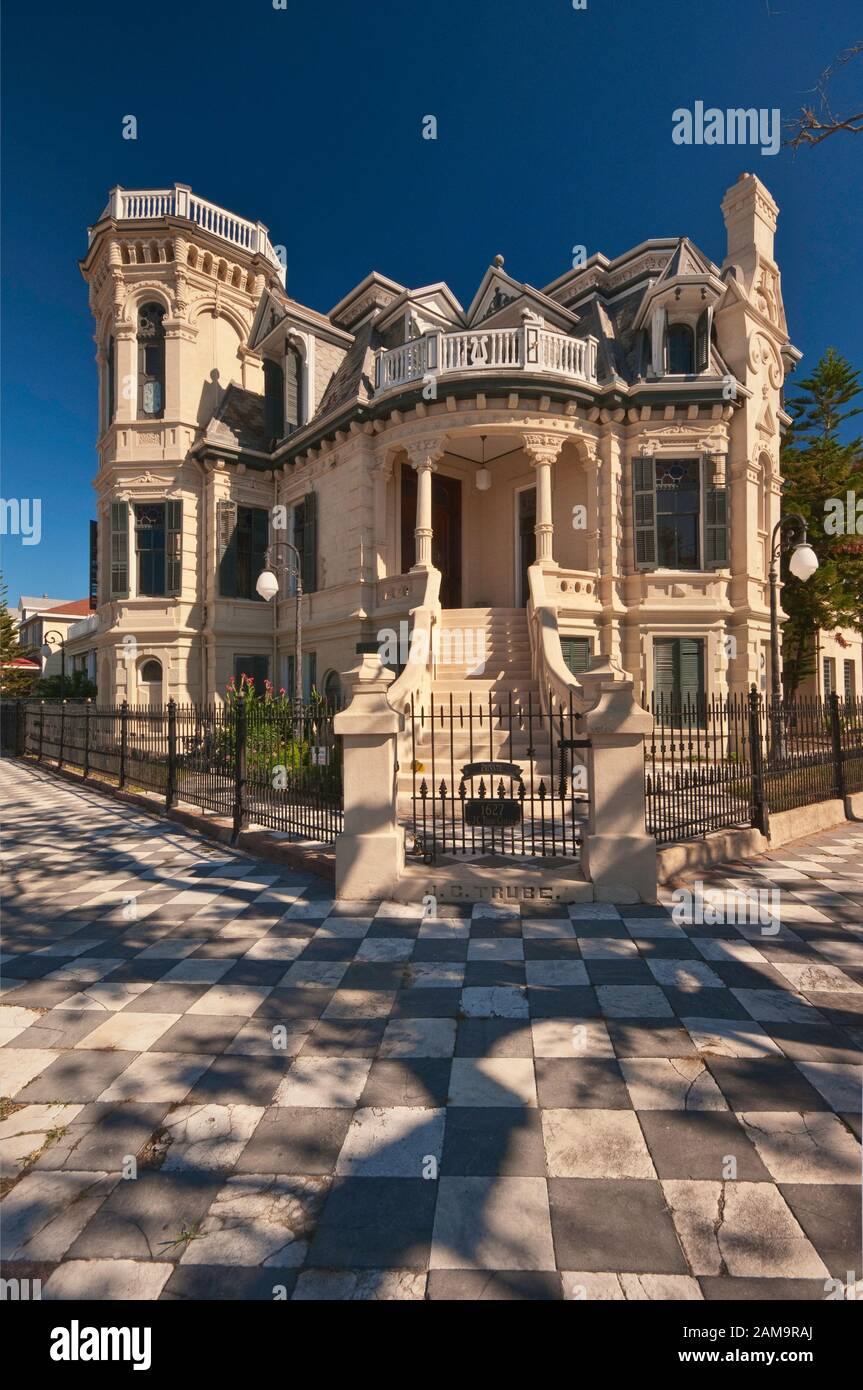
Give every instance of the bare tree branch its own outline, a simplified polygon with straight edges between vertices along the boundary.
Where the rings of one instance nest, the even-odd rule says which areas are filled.
[[[815,145],[841,130],[857,133],[863,131],[863,111],[847,116],[836,115],[831,108],[829,85],[838,70],[844,67],[863,52],[863,41],[858,41],[842,53],[820,76],[814,90],[817,95],[817,104],[803,106],[797,116],[784,123],[789,131],[789,136],[784,143],[795,150],[804,145]]]

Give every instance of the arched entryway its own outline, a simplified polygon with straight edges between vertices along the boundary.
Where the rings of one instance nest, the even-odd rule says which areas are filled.
[[[138,668],[138,678],[137,701],[140,705],[157,706],[163,703],[163,674],[161,662],[157,658],[148,657],[141,662]]]

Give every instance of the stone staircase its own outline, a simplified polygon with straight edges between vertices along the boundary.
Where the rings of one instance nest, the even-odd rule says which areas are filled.
[[[470,761],[502,761],[520,764],[526,781],[550,783],[552,768],[548,721],[542,712],[539,686],[531,673],[531,652],[525,609],[472,608],[443,610],[438,645],[438,657],[430,707],[416,713],[413,747],[405,740],[406,757],[400,758],[399,785],[400,810],[408,814],[414,781],[411,763],[417,763],[417,787],[422,777],[437,789],[443,778],[449,791],[453,779],[457,791],[462,766]]]

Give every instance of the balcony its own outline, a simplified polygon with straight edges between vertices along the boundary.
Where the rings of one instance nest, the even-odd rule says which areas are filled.
[[[199,197],[187,185],[175,184],[172,188],[130,191],[117,186],[113,191],[99,221],[109,217],[118,222],[156,220],[168,217],[185,218],[216,237],[251,254],[260,254],[279,270],[284,283],[285,269],[268,236],[268,230],[263,223],[249,221]],[[89,242],[93,241],[94,231],[89,230]]]
[[[518,327],[452,332],[432,331],[393,349],[381,350],[377,353],[375,392],[381,394],[430,377],[499,372],[505,374],[519,371],[589,385],[597,385],[596,369],[597,339],[591,336],[579,339],[556,333],[534,324],[526,323]]]

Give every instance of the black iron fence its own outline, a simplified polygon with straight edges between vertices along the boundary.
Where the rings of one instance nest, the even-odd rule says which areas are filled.
[[[770,814],[863,791],[863,700],[842,701],[835,693],[826,700],[765,701],[755,689],[747,697],[689,700],[684,703],[657,702],[650,707],[655,720],[653,734],[645,744],[647,824],[660,844],[697,837],[720,829],[751,825],[766,831]]]
[[[3,702],[2,732],[4,749],[47,763],[109,778],[121,789],[140,789],[164,795],[167,810],[179,800],[232,819],[235,834],[252,823],[277,829],[291,837],[331,843],[342,828],[342,750],[333,730],[334,704],[316,700],[301,706],[286,702],[248,701],[238,698],[220,705],[129,706],[96,706],[88,701]]]
[[[587,812],[587,790],[580,750],[587,746],[571,703],[548,714],[530,692],[522,702],[508,692],[505,698],[474,699],[430,698],[427,707],[411,703],[409,718],[411,753],[409,790],[402,778],[399,794],[408,798],[414,852],[432,863],[439,854],[528,856],[532,859],[578,855],[581,827]]]

